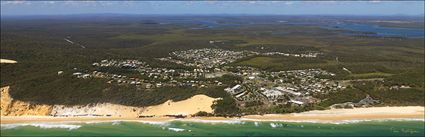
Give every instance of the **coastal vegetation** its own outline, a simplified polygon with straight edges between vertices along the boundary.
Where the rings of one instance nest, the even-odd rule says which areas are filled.
[[[348,102],[357,102],[369,95],[373,98],[380,100],[379,106],[392,105],[396,106],[415,105],[424,106],[424,38],[370,37],[344,35],[344,31],[338,30],[331,30],[316,26],[304,26],[277,24],[264,25],[260,24],[240,24],[235,27],[218,26],[214,28],[192,29],[203,26],[198,24],[196,18],[182,24],[165,17],[157,20],[173,22],[168,24],[150,23],[144,23],[144,18],[137,19],[124,17],[120,20],[114,20],[107,17],[103,20],[99,20],[75,16],[86,20],[75,20],[63,18],[51,21],[45,20],[32,20],[28,22],[22,19],[12,19],[2,20],[1,43],[1,58],[13,59],[20,63],[14,64],[1,64],[1,72],[0,83],[1,87],[11,85],[11,96],[15,99],[42,104],[76,105],[105,102],[133,106],[147,106],[160,104],[170,99],[176,101],[183,100],[198,94],[203,94],[215,98],[222,98],[212,106],[215,110],[215,114],[221,116],[245,113],[280,113],[299,112],[314,109],[325,109],[334,104]],[[131,86],[120,86],[109,84],[104,79],[79,79],[70,76],[74,70],[112,72],[123,75],[138,77],[143,77],[135,71],[109,68],[93,68],[91,63],[105,59],[138,59],[148,63],[152,66],[159,66],[172,69],[193,70],[193,67],[167,62],[159,61],[155,59],[168,57],[170,52],[204,48],[217,48],[237,51],[250,50],[258,52],[288,52],[293,53],[316,52],[323,53],[316,58],[304,58],[273,56],[250,56],[226,65],[233,66],[249,66],[257,68],[263,71],[279,71],[309,69],[321,69],[337,74],[329,80],[384,79],[382,81],[362,81],[354,82],[341,92],[335,92],[323,95],[315,95],[321,102],[317,104],[304,106],[280,105],[271,108],[261,107],[267,105],[256,102],[248,103],[246,108],[238,106],[236,100],[224,90],[225,86],[217,86],[201,88],[193,87],[164,87],[152,89],[141,89]],[[223,82],[223,85],[234,85],[242,78],[232,75],[226,75],[214,79]],[[67,42],[64,37],[85,46],[86,48]],[[216,17],[228,21],[233,19],[222,17]],[[252,17],[253,21],[258,21],[260,17]],[[58,71],[63,71],[63,75],[58,75]],[[403,86],[409,88],[397,88]]]

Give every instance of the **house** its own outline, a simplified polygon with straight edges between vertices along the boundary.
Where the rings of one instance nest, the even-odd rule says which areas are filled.
[[[360,102],[354,104],[355,107],[368,106],[370,106],[376,104],[380,102],[379,100],[376,100],[371,97],[368,95],[363,99],[359,101]]]
[[[263,94],[267,97],[269,98],[273,98],[283,95],[283,93],[277,90],[276,90],[270,89],[272,90],[266,90],[263,92],[261,93]]]
[[[92,76],[89,74],[85,74],[80,77],[82,78],[90,78]]]
[[[224,89],[225,91],[233,95],[238,94],[238,93],[243,91],[241,90],[242,86],[238,84],[237,85],[233,86],[235,87],[229,88]]]
[[[76,72],[71,75],[78,77],[82,75],[82,73],[80,72]]]
[[[62,75],[63,73],[63,71],[58,71],[57,73],[58,75]]]
[[[233,91],[238,89],[242,86],[238,84],[236,85],[235,86],[230,89],[233,90]]]
[[[147,83],[145,87],[146,88],[148,89],[152,87],[152,84],[148,83]]]
[[[304,103],[304,102],[293,100],[291,99],[289,102],[299,105],[303,105]]]

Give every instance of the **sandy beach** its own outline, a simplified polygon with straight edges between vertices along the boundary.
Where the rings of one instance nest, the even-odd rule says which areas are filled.
[[[366,108],[344,109],[337,109],[323,110],[321,111],[317,110],[299,113],[285,114],[279,114],[257,115],[253,115],[245,116],[244,118],[248,119],[264,121],[273,120],[300,121],[305,121],[328,122],[348,121],[361,120],[368,120],[391,119],[424,119],[425,114],[424,113],[424,107],[420,106],[409,106],[405,107],[374,107]]]
[[[164,122],[176,120],[187,121],[216,122],[241,121],[276,121],[299,122],[314,122],[333,123],[354,121],[371,120],[401,119],[419,119],[423,120],[425,115],[424,112],[424,107],[420,106],[409,106],[405,107],[374,107],[366,108],[344,109],[335,109],[319,111],[318,110],[299,113],[283,114],[252,115],[244,116],[240,118],[209,117],[190,117],[182,119],[176,119],[168,117],[160,116],[146,118],[126,117],[62,117],[40,116],[1,116],[1,124],[24,123],[53,122],[91,122],[114,121],[131,121],[160,122]]]

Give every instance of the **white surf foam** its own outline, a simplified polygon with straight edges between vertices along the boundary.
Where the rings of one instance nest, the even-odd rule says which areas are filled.
[[[245,122],[239,119],[222,120],[211,120],[195,119],[179,119],[177,120],[173,120],[176,121],[191,122],[205,123],[209,123],[213,124],[217,123],[224,124],[245,124]]]
[[[81,125],[64,124],[52,123],[30,123],[26,124],[1,124],[1,129],[11,129],[24,126],[31,126],[45,129],[56,128],[62,128],[66,129],[71,130],[77,129],[81,127]]]
[[[112,125],[117,125],[121,124],[121,121],[116,121],[112,122]]]
[[[259,126],[259,122],[254,122],[254,124],[257,128]]]
[[[272,128],[276,128],[283,127],[283,124],[279,123],[270,123],[270,125]]]
[[[300,123],[314,123],[333,124],[349,124],[362,122],[379,121],[425,121],[425,119],[417,118],[397,118],[379,119],[370,119],[352,120],[343,120],[333,121],[315,120],[267,120],[255,119],[245,118],[241,118],[242,121],[246,121],[263,122],[281,122]]]
[[[139,120],[135,120],[131,122],[137,122],[145,124],[157,125],[166,126],[170,125],[170,121],[149,121]]]
[[[92,124],[109,122],[113,124],[113,125],[117,125],[121,122],[139,122],[145,124],[157,125],[164,126],[170,126],[172,121],[194,122],[216,124],[245,124],[246,121],[253,121],[255,126],[259,126],[263,122],[279,122],[302,123],[313,123],[336,124],[349,124],[363,122],[378,121],[376,122],[393,121],[425,121],[425,119],[421,118],[395,118],[383,119],[361,120],[344,120],[334,121],[312,120],[263,120],[259,119],[239,118],[241,119],[218,120],[213,120],[191,119],[178,119],[162,121],[156,121],[134,120],[116,120],[94,121],[68,121],[59,123],[55,122],[47,123],[49,122],[41,123],[33,123],[11,124],[1,124],[1,129],[10,129],[18,127],[27,126],[31,126],[41,128],[60,128],[72,130],[80,128],[82,124]],[[275,123],[269,125],[274,128],[279,127],[279,124]]]
[[[186,130],[187,129],[175,128],[168,128],[168,130],[169,130],[177,132],[181,132]]]

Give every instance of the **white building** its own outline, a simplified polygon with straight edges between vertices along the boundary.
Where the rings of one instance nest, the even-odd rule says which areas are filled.
[[[236,94],[241,90],[239,90],[242,86],[238,84],[236,85],[234,87],[230,88],[223,89],[227,92],[232,94]]]
[[[290,100],[289,102],[300,105],[303,105],[305,103],[303,102],[294,100]]]
[[[269,98],[277,97],[283,95],[283,93],[277,90],[267,90],[263,92],[262,93]]]

